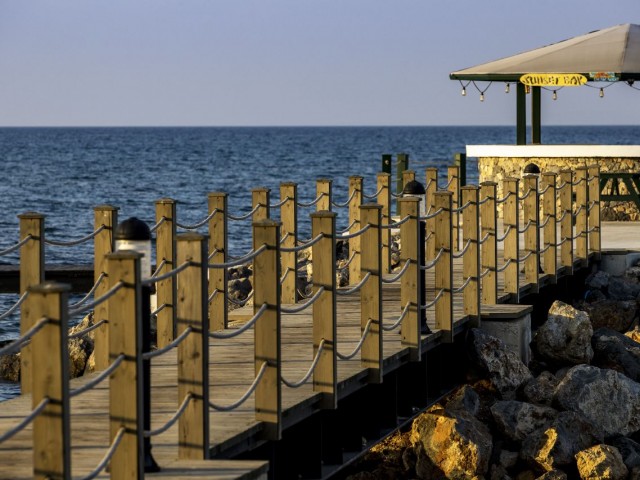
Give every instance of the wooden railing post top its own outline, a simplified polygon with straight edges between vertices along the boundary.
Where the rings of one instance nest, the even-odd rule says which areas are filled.
[[[102,211],[119,211],[119,207],[111,206],[113,205],[104,204],[103,205],[99,205],[94,207],[93,209],[95,212]]]
[[[586,170],[589,168],[585,165],[581,165],[577,167],[576,166],[575,170]]]
[[[362,183],[365,177],[357,175],[352,175],[354,176],[349,176],[349,179],[350,183]]]
[[[479,190],[479,186],[475,185],[464,185],[466,186],[461,186],[460,189],[462,191],[475,190]]]
[[[503,177],[503,182],[507,183],[508,182],[513,182],[518,183],[520,179],[516,177],[505,177],[504,179]],[[490,182],[485,182],[488,183]]]
[[[179,242],[183,241],[184,242],[202,241],[208,238],[208,235],[200,234],[202,233],[192,232],[184,232],[186,233],[181,233],[176,236],[176,240]]]
[[[166,197],[167,198],[162,198],[155,201],[156,206],[157,205],[170,204],[177,204],[177,201],[174,199]]]
[[[40,284],[29,286],[27,290],[31,293],[38,294],[48,294],[70,292],[71,290],[71,285],[64,283],[57,282],[53,281],[46,281]]]
[[[541,175],[544,177],[550,177],[554,178],[558,175],[554,172],[543,172]]]
[[[46,216],[37,212],[25,212],[25,213],[17,215],[17,218],[22,219],[44,219],[45,217]]]
[[[391,174],[386,172],[378,172],[377,174],[377,178],[383,178],[387,179],[391,178]]]
[[[427,167],[426,170],[427,173],[438,172],[438,168],[436,167]]]
[[[281,227],[282,223],[279,221],[271,219],[264,219],[262,220],[256,221],[252,223],[253,228],[254,227]]]
[[[532,173],[528,173],[523,175],[523,179],[528,180],[535,179],[539,179],[539,174]]]
[[[332,179],[324,178],[318,178],[317,181],[319,183],[325,183],[332,184],[333,180]]]
[[[434,197],[452,197],[454,192],[441,190],[439,191],[434,192]]]
[[[216,198],[221,197],[226,198],[228,197],[228,193],[224,192],[209,192],[208,194],[208,198]]]
[[[268,194],[271,190],[269,188],[265,187],[256,187],[251,190],[252,193],[267,192]]]
[[[298,184],[296,182],[292,182],[289,181],[285,182],[281,182],[280,185],[282,187],[297,187]]]
[[[335,212],[328,211],[324,210],[326,211],[319,211],[310,213],[310,217],[313,219],[314,218],[329,218],[333,217],[333,218],[337,217],[337,213]]]
[[[118,250],[114,252],[107,254],[106,257],[107,259],[118,260],[123,260],[140,259],[145,255],[142,253],[131,250]]]
[[[365,203],[367,204],[363,204],[358,207],[362,210],[376,210],[374,209],[380,210],[382,209],[382,205],[374,203]]]
[[[481,182],[480,185],[482,187],[497,187],[498,183],[494,181],[483,181],[485,182]]]
[[[573,170],[571,169],[561,169],[560,172],[562,174],[568,174],[573,172]]]
[[[396,202],[403,203],[418,203],[422,201],[422,198],[421,198],[417,196],[408,196],[404,197],[399,197]]]

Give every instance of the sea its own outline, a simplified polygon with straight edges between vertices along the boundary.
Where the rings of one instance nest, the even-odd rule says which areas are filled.
[[[311,202],[315,197],[315,179],[328,178],[333,180],[334,202],[347,201],[349,175],[364,176],[364,194],[372,195],[376,189],[376,174],[381,168],[383,154],[409,154],[409,169],[415,169],[420,180],[426,167],[438,167],[443,182],[456,153],[465,151],[465,144],[514,144],[516,127],[498,126],[413,126],[408,127],[268,127],[0,128],[0,156],[3,178],[0,182],[0,252],[16,244],[19,238],[18,214],[34,211],[45,215],[45,239],[68,241],[81,238],[93,232],[93,207],[107,203],[118,208],[120,221],[134,216],[153,226],[155,217],[154,201],[168,197],[177,200],[177,221],[184,225],[194,225],[207,217],[207,193],[217,191],[228,192],[230,213],[239,216],[251,211],[251,189],[267,186],[271,191],[272,203],[278,203],[280,182],[297,182],[299,202]],[[541,133],[545,144],[639,144],[640,126],[545,126]],[[45,252],[46,264],[92,264],[92,241],[73,247],[46,246]],[[19,313],[1,318],[18,299],[17,294],[0,293],[0,343],[19,336]],[[229,222],[230,255],[244,255],[251,247],[251,224],[247,221]],[[0,380],[0,402],[20,393],[17,385]],[[308,234],[311,209],[300,208],[301,236]],[[467,184],[477,183],[477,164],[469,158],[467,168]],[[18,264],[18,252],[0,256],[0,264]],[[338,229],[347,227],[346,215],[338,213]],[[276,208],[272,216],[279,217]]]

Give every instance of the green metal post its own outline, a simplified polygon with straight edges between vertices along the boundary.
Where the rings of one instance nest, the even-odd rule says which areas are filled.
[[[532,140],[532,144],[541,144],[541,87],[531,87],[531,118]]]
[[[385,173],[391,174],[391,167],[392,155],[390,154],[383,154],[382,157],[382,169],[381,171]]]
[[[526,145],[526,100],[525,85],[521,83],[517,83],[517,145]]]
[[[397,154],[396,187],[396,193],[399,194],[401,193],[404,187],[403,180],[403,172],[409,168],[409,155],[402,153]]]
[[[460,187],[466,186],[466,154],[461,152],[454,154],[454,165],[459,167],[459,183]]]

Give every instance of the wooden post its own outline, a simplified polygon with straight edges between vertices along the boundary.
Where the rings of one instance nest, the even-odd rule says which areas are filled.
[[[317,353],[320,344],[324,339],[324,346],[313,374],[313,391],[323,392],[322,407],[333,409],[337,408],[338,397],[337,386],[337,365],[336,342],[337,326],[336,293],[336,258],[335,235],[336,213],[324,211],[311,214],[312,228],[312,238],[322,235],[322,239],[312,246],[313,282],[313,290],[314,294],[321,288],[325,288],[318,299],[312,306],[314,357]]]
[[[458,166],[448,166],[447,170],[448,178],[448,191],[452,192],[452,201],[453,209],[457,209],[460,204],[460,170]],[[452,222],[453,226],[452,235],[453,235],[452,240],[454,251],[458,251],[459,247],[459,212],[452,212]]]
[[[561,265],[565,268],[568,275],[573,275],[573,218],[573,177],[572,170],[561,170],[561,177],[560,202],[562,211],[561,218]]]
[[[281,245],[286,248],[294,248],[297,244],[297,224],[298,220],[297,215],[297,184],[293,183],[281,183],[280,188],[280,199],[285,202],[281,205],[280,216],[282,224],[281,232],[284,238]],[[296,252],[281,252],[281,270],[284,276],[284,280],[281,287],[282,293],[282,303],[289,304],[295,304],[298,298],[297,291],[297,270],[298,265]]]
[[[481,230],[481,260],[482,264],[481,268],[482,288],[482,303],[487,304],[497,304],[497,289],[498,285],[497,270],[497,237],[496,239],[497,225],[496,198],[497,192],[497,183],[489,181],[487,182],[482,182],[480,186],[481,206],[480,210]]]
[[[213,192],[208,194],[208,211],[210,215],[215,211],[209,222],[208,228],[209,232],[209,243],[208,264],[225,264],[228,259],[228,216],[228,194],[221,192]],[[222,330],[226,328],[228,323],[228,315],[226,302],[228,288],[227,287],[228,281],[227,268],[210,268],[208,285],[209,305],[209,321],[211,330]]]
[[[349,233],[357,232],[361,228],[360,207],[362,205],[363,177],[357,176],[351,176],[349,179],[349,197],[351,200],[348,207],[349,213]],[[361,237],[357,236],[348,240],[349,248],[349,258],[354,255],[353,261],[349,264],[349,284],[357,284],[361,279],[360,275],[361,269],[360,265],[361,261]]]
[[[383,376],[382,363],[383,359],[382,316],[382,281],[380,224],[381,206],[376,204],[368,204],[360,206],[362,226],[369,225],[369,229],[362,234],[361,278],[370,273],[369,279],[365,282],[360,291],[361,307],[361,333],[364,333],[366,326],[370,322],[369,332],[364,341],[361,352],[361,363],[364,368],[369,368],[369,381],[373,383],[381,383]]]
[[[402,172],[402,181],[403,189],[400,193],[404,190],[404,186],[406,186],[410,181],[414,181],[415,179],[415,171],[411,170],[406,170]]]
[[[267,249],[254,259],[254,315],[265,304],[267,308],[255,325],[255,375],[260,372],[265,361],[267,365],[264,374],[255,391],[256,420],[265,422],[265,437],[270,440],[280,440],[282,433],[281,358],[280,285],[280,223],[270,220],[253,223],[253,247],[254,251],[266,245]]]
[[[425,210],[428,214],[434,212],[434,194],[438,188],[438,168],[430,167],[426,169],[425,198]],[[430,219],[426,220],[426,260],[431,261],[435,256],[435,239],[434,235],[435,229],[435,219]]]
[[[24,294],[30,286],[37,285],[44,281],[44,226],[45,216],[34,212],[29,212],[18,216],[20,223],[20,242],[30,235],[32,239],[20,247],[20,295]],[[20,356],[21,364],[20,382],[22,394],[31,393],[33,364],[32,359],[33,346],[28,343],[22,347]],[[20,332],[23,336],[33,325],[31,320],[21,309]]]
[[[546,172],[542,174],[543,205],[544,220],[545,224],[543,234],[545,251],[543,255],[544,273],[551,276],[550,282],[553,284],[557,283],[557,207],[556,173]]]
[[[470,282],[463,292],[463,302],[465,314],[474,317],[471,321],[472,326],[478,328],[480,325],[481,317],[480,302],[481,302],[479,277],[480,273],[480,255],[479,242],[480,236],[479,201],[479,188],[476,186],[463,186],[461,189],[461,201],[463,205],[470,204],[462,211],[463,221],[463,240],[462,249],[470,241],[469,247],[463,256],[463,283],[469,278],[471,278]]]
[[[520,290],[519,279],[519,262],[520,256],[519,231],[520,227],[519,214],[519,181],[517,178],[509,177],[503,179],[503,193],[506,198],[503,207],[503,221],[505,233],[503,248],[504,259],[505,263],[510,262],[504,271],[504,289],[505,293],[509,293],[514,303],[518,303]]]
[[[165,265],[158,274],[166,274],[176,267],[176,201],[169,198],[163,198],[155,202],[156,212],[156,223],[165,218],[156,231],[156,269],[163,261]],[[157,322],[157,344],[160,349],[173,341],[176,327],[176,316],[175,307],[177,298],[176,281],[171,277],[156,283],[157,301],[158,306],[167,305],[156,314]]]
[[[401,338],[402,344],[410,348],[410,361],[419,361],[421,357],[421,291],[426,287],[421,283],[420,260],[420,223],[419,218],[420,200],[416,195],[398,199],[399,213],[401,219],[409,215],[409,220],[400,226],[400,235],[402,247],[400,254],[400,266],[403,267],[409,261],[408,271],[401,277],[401,291],[400,308],[405,309],[408,303],[409,309],[401,324]]]
[[[177,258],[178,266],[190,261],[190,266],[178,274],[177,330],[175,334],[180,335],[189,327],[193,330],[178,347],[178,405],[182,402],[187,395],[191,394],[192,398],[179,420],[178,437],[178,457],[184,459],[205,459],[209,457],[209,334],[207,311],[207,256],[206,236],[191,232],[178,236],[177,243],[178,247]]]
[[[404,171],[409,169],[409,155],[402,153],[397,154],[396,183],[396,193],[401,195],[404,185],[403,180],[404,182],[403,173]]]
[[[94,292],[94,300],[101,297],[108,291],[107,266],[106,256],[114,251],[115,242],[114,237],[114,232],[118,222],[118,208],[108,205],[101,205],[94,208],[94,228],[97,229],[104,225],[104,229],[94,237],[94,283],[102,274],[106,275]],[[94,349],[95,369],[99,371],[109,367],[109,326],[106,322],[94,330]],[[94,308],[94,323],[109,319],[108,302],[102,302]]]
[[[576,179],[575,183],[576,191],[576,208],[578,211],[575,222],[576,230],[576,255],[580,262],[582,267],[588,266],[588,226],[587,222],[588,216],[588,182],[587,178],[588,174],[587,167],[581,166],[575,169],[575,173]]]
[[[589,250],[589,254],[594,254],[595,260],[600,260],[601,254],[601,227],[600,223],[601,219],[600,196],[600,170],[598,165],[592,165],[588,167],[589,182],[588,180],[589,188],[588,195],[589,205],[588,226],[590,231],[588,240]]]
[[[316,183],[316,196],[321,198],[320,199],[317,204],[317,211],[332,211],[332,180],[328,179],[318,179]]]
[[[115,361],[120,355],[124,355],[124,360],[110,376],[109,392],[110,444],[116,436],[121,428],[125,429],[120,445],[116,450],[110,463],[111,478],[124,479],[132,479],[143,478],[143,393],[142,350],[141,268],[140,261],[142,254],[131,251],[118,251],[107,256],[109,287],[112,288],[121,282],[125,285],[108,299],[110,316],[109,325],[110,362]]]
[[[43,399],[48,398],[49,402],[45,408],[33,421],[33,463],[34,479],[71,479],[70,440],[69,406],[68,325],[68,296],[70,286],[49,282],[29,287],[29,295],[24,308],[34,324],[44,317],[48,319],[41,331],[37,332],[31,340],[34,364],[39,366],[32,371],[32,408],[37,407]]]
[[[525,193],[526,197],[523,206],[524,224],[529,225],[524,234],[524,242],[525,256],[532,252],[526,259],[524,263],[525,275],[525,283],[531,285],[532,293],[538,293],[539,286],[540,251],[539,232],[539,204],[538,175],[534,174],[529,174],[524,176]]]
[[[377,178],[377,191],[379,192],[377,196],[377,203],[382,206],[381,215],[381,226],[387,226],[392,222],[391,215],[391,202],[390,179],[390,173],[378,173]],[[391,230],[388,228],[383,228],[381,232],[382,242],[382,265],[383,273],[391,273]]]
[[[270,189],[264,188],[256,188],[252,190],[252,210],[258,207],[254,213],[252,217],[253,222],[255,222],[270,218]]]
[[[441,252],[441,256],[435,265],[435,295],[442,295],[435,305],[435,316],[436,328],[443,331],[443,339],[447,342],[453,342],[453,298],[452,294],[453,274],[452,237],[451,231],[452,227],[451,211],[452,207],[452,193],[448,191],[439,191],[434,194],[435,210],[444,209],[435,219],[435,240],[436,256]]]

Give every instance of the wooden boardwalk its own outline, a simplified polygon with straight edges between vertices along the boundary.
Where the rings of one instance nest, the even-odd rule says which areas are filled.
[[[74,478],[88,475],[99,462],[110,445],[108,421],[108,382],[71,399],[72,465]],[[232,339],[210,341],[210,400],[219,405],[230,405],[244,394],[254,379],[253,331],[249,330]],[[249,479],[266,478],[267,463],[258,461],[220,460],[177,461],[178,429],[176,425],[152,439],[153,455],[163,470],[148,477],[176,478]],[[224,457],[261,444],[263,424],[255,419],[253,395],[242,406],[230,412],[210,411],[210,452],[212,457]],[[282,315],[282,376],[290,381],[296,381],[306,373],[313,358],[312,322],[310,308],[300,313]],[[174,414],[178,405],[176,349],[152,360],[152,429],[164,425]],[[28,427],[10,440],[0,445],[0,479],[32,479],[32,428]],[[309,382],[297,389],[283,387],[283,430],[289,428],[320,410],[322,395],[313,391]],[[359,294],[338,297],[338,351],[344,355],[354,350],[361,337]],[[362,368],[358,353],[352,360],[338,360],[338,399],[346,398],[367,383],[368,369]],[[383,333],[384,376],[409,362],[409,349],[401,344],[399,334],[397,330]],[[2,403],[0,411],[0,432],[6,431],[31,412],[31,396],[27,394]],[[383,302],[384,324],[389,325],[397,319],[401,311],[399,284],[383,285]],[[432,308],[427,311],[428,322],[434,333],[422,336],[423,349],[428,350],[444,342],[442,333],[434,330],[434,312]],[[470,319],[463,312],[461,295],[454,295],[454,334],[461,331]],[[230,313],[231,329],[253,314],[251,305]],[[84,385],[97,374],[71,380],[71,389]],[[461,260],[454,261],[455,278],[461,278]],[[432,273],[427,273],[427,285],[433,285]],[[524,284],[521,288],[523,295],[530,289]],[[109,474],[104,472],[96,478],[109,478]],[[542,275],[541,285],[545,284],[548,276]],[[509,295],[501,294],[501,301],[508,299]],[[434,298],[432,289],[427,298]]]

